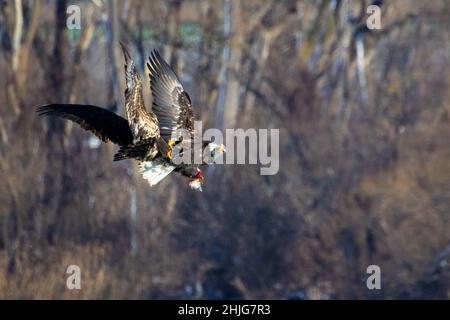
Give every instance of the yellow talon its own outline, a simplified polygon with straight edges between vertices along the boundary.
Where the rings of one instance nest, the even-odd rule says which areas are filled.
[[[168,145],[170,149],[167,153],[167,157],[171,160],[173,160],[172,156],[172,152],[173,148],[172,148],[175,144],[175,140],[171,139],[168,141]]]

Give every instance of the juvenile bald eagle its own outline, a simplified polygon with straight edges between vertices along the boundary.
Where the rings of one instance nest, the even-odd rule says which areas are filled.
[[[194,140],[194,112],[190,98],[173,70],[162,58],[156,50],[152,51],[147,64],[149,71],[151,90],[153,98],[152,112],[147,111],[144,103],[141,78],[129,53],[125,47],[121,44],[125,60],[126,89],[125,94],[125,109],[126,119],[104,108],[90,105],[68,104],[56,104],[44,105],[37,108],[38,114],[56,116],[70,120],[80,125],[83,129],[91,131],[103,142],[113,142],[121,147],[114,157],[114,161],[132,158],[139,161],[142,175],[152,186],[156,184],[173,171],[177,172],[189,178],[189,185],[192,189],[202,191],[201,186],[205,180],[199,165],[189,164],[174,165],[172,154],[173,146],[182,144],[186,146]],[[203,147],[209,148],[213,157],[225,152],[224,146],[207,141],[203,143]],[[191,138],[184,141],[171,139],[176,129],[186,129],[190,134]]]

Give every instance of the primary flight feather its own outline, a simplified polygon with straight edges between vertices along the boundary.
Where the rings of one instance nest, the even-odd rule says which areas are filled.
[[[153,96],[152,112],[147,110],[144,103],[142,82],[131,56],[125,46],[121,45],[125,61],[126,88],[125,93],[125,111],[126,119],[104,108],[90,105],[70,104],[51,104],[38,107],[37,111],[39,115],[55,116],[70,120],[78,124],[84,129],[92,132],[103,142],[113,142],[121,147],[114,157],[114,161],[122,160],[131,158],[139,161],[142,175],[153,187],[173,171],[177,172],[189,178],[189,185],[192,189],[201,191],[201,186],[204,181],[202,172],[198,165],[190,164],[174,164],[171,153],[174,145],[184,145],[191,144],[194,137],[194,111],[191,100],[174,71],[162,58],[156,50],[152,51],[147,64],[149,71],[151,91]],[[202,147],[208,147],[217,156],[225,151],[225,147],[205,140]],[[189,141],[176,140],[172,138],[177,129],[185,129],[191,134]]]

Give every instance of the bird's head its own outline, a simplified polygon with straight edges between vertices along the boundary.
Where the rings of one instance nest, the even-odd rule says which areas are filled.
[[[204,182],[204,178],[202,172],[198,167],[194,176],[190,178],[189,183],[189,187],[194,190],[197,191],[202,191],[202,185]]]
[[[226,152],[226,150],[225,145],[221,144],[217,144],[212,142],[208,144],[208,146],[212,160],[216,160],[219,156]]]

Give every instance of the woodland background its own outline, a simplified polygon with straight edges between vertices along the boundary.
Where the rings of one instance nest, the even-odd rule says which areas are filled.
[[[450,52],[450,1],[438,0],[429,1],[299,0],[156,0],[148,1],[126,0],[96,1],[2,0],[0,4],[0,237],[0,298],[195,299],[263,298],[284,299],[394,299],[450,299]],[[152,189],[140,176],[133,161],[111,162],[116,147],[98,143],[78,127],[61,120],[38,118],[34,111],[35,105],[60,102],[98,104],[122,114],[124,84],[123,63],[119,41],[128,45],[146,81],[146,103],[150,107],[151,97],[144,65],[150,50],[157,47],[178,71],[206,128],[280,128],[280,172],[274,176],[260,176],[258,166],[226,165],[207,169],[203,194],[190,191],[184,178],[173,175]],[[372,32],[366,28],[366,6],[375,3],[382,8],[382,30]],[[366,287],[366,267],[374,263],[382,267],[382,290],[369,291]],[[66,289],[66,267],[71,264],[80,265],[82,291]],[[81,7],[81,30],[66,29],[66,8],[73,3]]]

